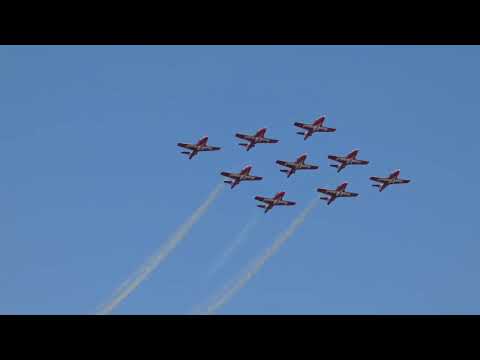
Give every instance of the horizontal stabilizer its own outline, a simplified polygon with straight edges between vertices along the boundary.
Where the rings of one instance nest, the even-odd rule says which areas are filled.
[[[228,180],[224,181],[224,183],[230,184],[233,182],[231,181]]]
[[[326,197],[322,197],[319,199],[323,200],[327,200],[330,198]]]
[[[303,132],[295,132],[300,135],[305,135],[305,133]]]
[[[266,208],[266,206],[264,205],[257,205],[257,207],[262,208]]]
[[[247,147],[249,145],[245,143],[239,143],[240,147],[241,146]]]
[[[183,151],[180,153],[184,154],[189,155],[190,153],[191,152]]]
[[[289,171],[290,170],[282,169],[280,171],[285,173]]]
[[[334,164],[330,164],[329,166],[336,168],[338,168],[338,165]]]
[[[380,187],[380,185],[376,184],[371,185],[374,187]]]

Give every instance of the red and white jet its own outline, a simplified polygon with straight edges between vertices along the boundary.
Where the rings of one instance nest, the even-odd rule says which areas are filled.
[[[369,164],[369,161],[365,160],[360,160],[356,158],[359,151],[360,150],[354,150],[345,156],[340,156],[330,155],[329,154],[328,159],[336,161],[340,163],[340,165],[334,164],[329,165],[333,167],[337,168],[337,173],[338,173],[348,165],[364,165]]]
[[[233,181],[229,180],[223,182],[233,185],[231,186],[231,190],[232,189],[242,181],[249,181],[260,180],[264,179],[262,177],[250,175],[250,172],[252,168],[252,166],[248,165],[243,168],[240,173],[221,172],[221,175],[233,179]]]
[[[177,146],[191,150],[190,152],[186,151],[182,151],[181,153],[184,154],[189,155],[189,159],[191,159],[200,152],[203,151],[216,151],[221,149],[221,147],[219,147],[211,146],[207,145],[208,139],[207,135],[206,136],[202,138],[195,144],[194,144],[177,143]]]
[[[345,182],[340,185],[334,190],[319,188],[316,190],[319,192],[330,196],[330,198],[326,197],[321,197],[322,200],[324,200],[328,201],[326,205],[330,205],[337,197],[355,197],[359,195],[360,194],[356,193],[345,191],[348,184],[348,182]]]
[[[282,205],[287,206],[291,206],[296,204],[295,202],[283,200],[283,196],[285,195],[285,192],[279,192],[272,198],[268,198],[260,196],[255,196],[255,200],[257,200],[265,203],[267,205],[257,205],[258,207],[266,209],[264,213],[266,213],[270,210],[275,206]]]
[[[265,138],[265,134],[267,130],[266,128],[263,128],[259,130],[253,135],[249,135],[237,133],[234,135],[238,138],[248,141],[250,143],[239,143],[240,146],[242,146],[246,147],[246,151],[248,151],[253,148],[256,144],[261,143],[278,143],[279,141],[280,140]]]
[[[335,132],[336,130],[335,128],[331,128],[323,126],[323,124],[326,118],[325,116],[322,116],[316,120],[311,124],[307,124],[298,122],[295,122],[294,125],[303,129],[307,131],[303,132],[297,132],[297,134],[302,135],[304,135],[304,140],[306,140],[316,132]]]
[[[297,170],[304,170],[308,169],[312,170],[320,168],[318,166],[314,165],[305,164],[305,161],[307,157],[307,154],[303,154],[297,158],[295,162],[290,162],[281,160],[277,160],[276,163],[282,166],[290,168],[288,169],[290,170],[283,169],[279,170],[282,172],[287,173],[287,178],[294,174]]]
[[[408,179],[403,179],[399,178],[400,173],[399,169],[391,173],[387,178],[377,177],[370,177],[370,180],[377,181],[375,182],[379,182],[383,185],[375,184],[371,185],[374,187],[379,187],[379,191],[381,192],[388,186],[394,184],[405,184],[410,182],[410,180]]]

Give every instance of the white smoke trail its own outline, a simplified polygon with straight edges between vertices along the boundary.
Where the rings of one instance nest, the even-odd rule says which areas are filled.
[[[235,238],[231,245],[226,249],[217,262],[212,265],[207,274],[207,277],[210,278],[222,267],[231,255],[235,249],[243,243],[247,238],[250,232],[256,225],[259,221],[262,214],[256,210],[254,214],[250,219]]]
[[[309,213],[313,210],[320,200],[319,198],[314,198],[298,217],[294,219],[294,220],[286,231],[280,235],[270,248],[268,248],[265,254],[255,262],[253,264],[247,272],[232,286],[228,288],[220,295],[218,300],[212,303],[207,309],[206,314],[211,314],[226,303],[234,294],[246,285],[246,284],[277,251],[295,232],[298,228],[305,220]]]
[[[97,314],[100,315],[107,315],[127,297],[140,285],[175,248],[186,236],[195,224],[208,209],[224,188],[224,184],[223,183],[216,186],[214,190],[209,195],[205,202],[196,210],[187,221],[180,226],[176,233],[174,233],[160,249],[142,266],[137,271],[132,280],[122,284],[111,301],[100,310]]]
[[[231,245],[227,248],[217,261],[213,263],[202,282],[204,283],[210,279],[225,263],[228,258],[230,257],[234,250],[246,240],[248,235],[253,228],[259,221],[261,217],[261,213],[255,210],[249,220],[244,226],[235,238]],[[199,303],[194,305],[190,313],[191,314],[196,314],[201,311],[204,304]],[[228,287],[229,284],[227,284],[224,289]]]

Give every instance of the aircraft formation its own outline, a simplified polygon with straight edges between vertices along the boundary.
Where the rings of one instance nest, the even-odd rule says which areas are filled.
[[[238,144],[244,148],[249,151],[259,144],[271,144],[278,143],[280,140],[265,137],[268,128],[261,128],[253,135],[237,133],[234,136],[247,142]],[[305,141],[315,134],[324,132],[329,133],[336,132],[336,129],[324,126],[326,116],[321,116],[311,124],[298,122],[294,122],[293,126],[303,129],[303,132],[297,132],[297,134],[302,135]],[[314,170],[319,169],[318,165],[310,164],[306,164],[307,154],[302,154],[295,161],[277,160],[276,163],[283,168],[279,171],[286,173],[287,178],[293,175],[300,170]],[[370,161],[366,160],[356,159],[360,150],[356,149],[350,152],[346,155],[328,155],[328,159],[337,162],[329,166],[336,168],[338,174],[349,165],[368,165]],[[239,173],[226,172],[224,171],[219,174],[230,179],[223,182],[231,185],[230,188],[233,189],[243,181],[258,181],[264,178],[250,174],[253,166],[249,165],[244,167]],[[358,193],[346,191],[348,184],[347,182],[343,182],[334,189],[317,188],[316,191],[327,196],[319,198],[325,200],[328,206],[339,197],[358,197]],[[272,198],[261,196],[255,196],[254,199],[262,203],[257,207],[265,209],[265,214],[275,206],[292,206],[297,203],[293,201],[284,200],[285,192],[281,191],[276,193]],[[400,179],[400,170],[396,169],[386,177],[371,176],[369,179],[374,182],[373,187],[378,187],[380,192],[384,190],[389,186],[395,184],[405,184],[410,182],[410,179]],[[201,151],[216,151],[221,150],[221,147],[213,146],[208,145],[208,137],[204,136],[196,144],[178,143],[177,146],[190,150],[181,152],[191,159]]]

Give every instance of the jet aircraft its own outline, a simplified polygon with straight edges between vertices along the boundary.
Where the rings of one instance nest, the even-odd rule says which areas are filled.
[[[269,198],[260,196],[255,196],[255,200],[265,203],[265,205],[257,205],[258,207],[263,208],[265,209],[264,213],[266,213],[272,209],[275,206],[281,205],[286,206],[291,206],[296,204],[295,202],[283,200],[283,196],[285,195],[285,192],[278,192],[273,198]]]
[[[180,153],[184,154],[189,155],[189,159],[191,159],[199,153],[197,152],[206,151],[216,151],[221,149],[221,147],[211,146],[207,145],[208,139],[207,135],[206,136],[202,138],[195,144],[177,143],[177,146],[187,149],[191,151],[183,151]]]

